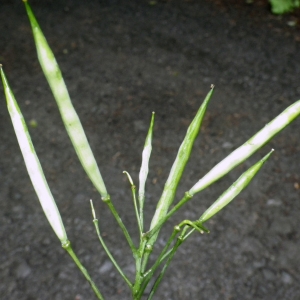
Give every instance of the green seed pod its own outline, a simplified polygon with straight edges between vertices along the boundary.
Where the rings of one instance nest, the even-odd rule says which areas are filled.
[[[49,46],[27,1],[24,1],[28,16],[31,24],[39,61],[58,106],[62,118],[66,129],[74,148],[81,163],[88,176],[101,195],[103,200],[109,197],[100,172],[93,154],[77,114],[70,99],[69,94],[60,70],[53,53]]]
[[[8,109],[14,128],[21,151],[31,180],[43,210],[47,218],[55,233],[63,245],[68,243],[66,232],[59,212],[45,177],[41,166],[30,137],[29,132],[22,114],[11,89],[10,88],[3,70],[0,64],[1,76],[4,88]]]
[[[168,210],[174,199],[177,187],[189,158],[191,153],[192,148],[195,140],[199,132],[206,109],[209,102],[213,93],[214,86],[211,86],[211,89],[207,95],[204,101],[190,125],[188,129],[185,137],[179,149],[175,160],[172,167],[168,178],[165,184],[163,192],[161,197],[158,203],[154,216],[152,220],[150,230],[166,215]]]
[[[270,156],[274,150],[273,149],[259,161],[240,176],[222,195],[206,210],[200,218],[199,220],[202,224],[208,220],[222,209],[232,201],[241,191],[245,189],[255,176],[261,168],[265,162]]]
[[[189,193],[193,195],[199,192],[213,183],[231,171],[235,167],[244,161],[260,148],[264,145],[278,133],[282,130],[295,119],[299,116],[300,112],[300,100],[299,100],[293,104],[286,109],[263,128],[245,143],[230,154],[224,159],[214,167],[203,177],[189,190]]]

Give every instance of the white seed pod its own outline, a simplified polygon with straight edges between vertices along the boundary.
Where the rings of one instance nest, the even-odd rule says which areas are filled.
[[[147,136],[145,142],[144,148],[142,154],[142,161],[141,168],[139,174],[139,189],[138,196],[139,202],[141,207],[143,207],[145,195],[145,185],[147,178],[149,170],[149,160],[151,155],[152,149],[152,139],[153,133],[154,119],[155,113],[153,112]]]
[[[29,5],[26,1],[25,5],[32,29],[38,56],[38,58],[45,76],[51,89],[58,106],[63,122],[79,159],[88,176],[101,195],[103,200],[109,197],[99,169],[83,129],[81,123],[72,103],[66,86],[60,70],[53,53],[49,46]]]
[[[1,69],[1,75],[2,79],[7,102],[8,109],[23,157],[32,183],[44,212],[55,233],[63,245],[68,242],[67,235],[59,212],[45,177],[41,166],[33,145],[23,116],[8,83],[2,68]]]
[[[263,128],[245,143],[230,154],[224,159],[214,167],[203,177],[189,190],[189,193],[193,195],[199,192],[213,183],[228,173],[234,168],[238,165],[243,162],[255,152],[264,145],[278,133],[299,116],[300,112],[300,100],[299,100],[293,104],[286,109]]]

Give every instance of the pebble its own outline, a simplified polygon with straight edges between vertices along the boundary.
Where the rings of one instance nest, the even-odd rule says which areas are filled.
[[[228,142],[224,142],[222,145],[222,148],[227,149],[232,149],[234,145],[232,143]]]
[[[278,199],[268,199],[266,204],[269,206],[280,206],[282,205],[282,201]]]
[[[290,284],[293,283],[293,279],[291,275],[290,274],[286,272],[282,272],[281,277],[282,282],[286,284]]]
[[[17,278],[22,279],[26,278],[27,277],[31,274],[31,269],[28,264],[24,261],[20,263],[16,270],[16,274]]]
[[[106,260],[100,268],[99,271],[100,274],[108,273],[107,272],[111,270],[113,266],[112,262],[107,260],[107,262]]]

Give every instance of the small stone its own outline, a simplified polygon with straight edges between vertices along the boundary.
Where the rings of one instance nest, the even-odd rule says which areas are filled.
[[[291,275],[290,274],[286,272],[282,272],[281,277],[282,282],[286,284],[290,284],[293,283],[293,279]]]
[[[282,201],[278,199],[268,199],[266,204],[269,206],[280,206],[282,205]]]
[[[101,274],[102,274],[106,273],[112,269],[113,265],[111,261],[105,261],[103,265],[100,267],[99,272]]]
[[[16,274],[17,278],[22,279],[23,279],[29,276],[30,272],[31,274],[31,269],[25,261],[23,262],[17,267]]]
[[[234,145],[232,143],[228,142],[224,142],[222,145],[222,148],[227,149],[232,149]]]

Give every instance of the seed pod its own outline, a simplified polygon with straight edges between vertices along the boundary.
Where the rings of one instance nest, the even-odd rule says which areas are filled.
[[[108,199],[108,194],[105,185],[93,154],[83,129],[81,123],[72,103],[66,86],[60,70],[53,53],[49,46],[27,1],[24,1],[28,16],[31,24],[39,61],[58,106],[63,122],[79,159],[88,176],[101,195],[103,199]]]
[[[245,143],[230,154],[224,159],[214,167],[203,177],[189,190],[189,193],[193,195],[199,192],[213,183],[231,171],[235,167],[243,162],[255,152],[264,145],[278,133],[282,130],[295,119],[299,116],[300,112],[300,100],[299,100],[293,104],[286,109],[263,128]]]
[[[145,142],[144,148],[142,154],[142,162],[140,171],[139,176],[139,189],[138,196],[140,208],[143,208],[144,204],[145,192],[145,184],[147,179],[149,168],[149,161],[152,149],[152,142],[153,130],[155,113],[153,111],[151,121],[147,136]]]
[[[206,210],[200,218],[199,220],[202,224],[208,220],[222,209],[232,201],[241,191],[245,189],[255,176],[265,162],[270,156],[274,150],[273,149],[259,161],[240,176],[222,195]]]
[[[163,192],[161,197],[158,203],[154,216],[152,220],[150,230],[166,215],[168,210],[174,199],[177,187],[189,158],[191,153],[192,148],[195,140],[199,132],[206,109],[209,102],[213,93],[214,86],[212,84],[211,88],[204,101],[190,125],[188,129],[185,137],[178,151],[176,158],[174,162],[167,180],[165,184]]]
[[[10,88],[3,70],[0,64],[1,76],[4,88],[8,109],[22,154],[31,180],[43,210],[47,218],[55,233],[64,246],[68,241],[64,226],[59,212],[45,177],[41,166],[30,137],[29,132],[22,114],[11,89]]]

